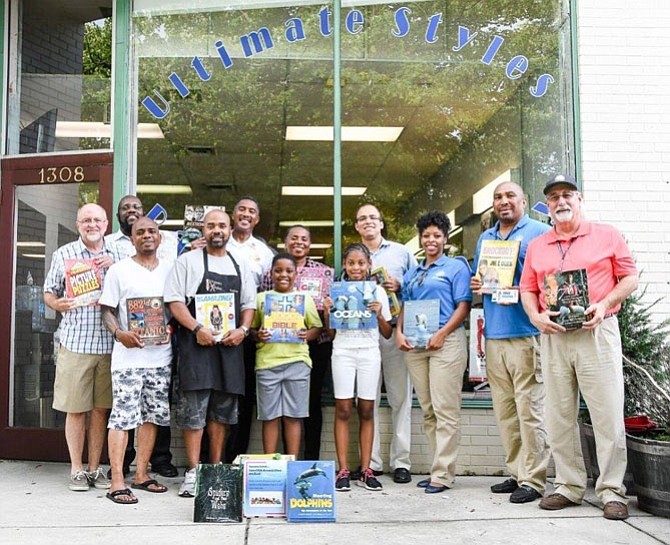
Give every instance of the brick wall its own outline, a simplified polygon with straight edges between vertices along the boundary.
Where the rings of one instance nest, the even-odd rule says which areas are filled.
[[[670,55],[670,3],[665,0],[612,0],[608,2],[593,0],[580,0],[578,4],[579,88],[581,111],[582,168],[585,200],[590,218],[613,224],[622,231],[629,242],[642,272],[642,283],[648,284],[647,301],[665,298],[655,309],[654,318],[659,321],[670,316],[670,231],[664,221],[670,202]]]

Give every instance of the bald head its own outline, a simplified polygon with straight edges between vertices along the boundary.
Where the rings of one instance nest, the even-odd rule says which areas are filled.
[[[106,212],[102,207],[94,203],[90,203],[83,206],[78,210],[77,217],[77,228],[83,242],[86,246],[92,249],[98,249],[102,244],[102,240],[108,224]]]
[[[138,255],[146,257],[153,257],[155,254],[160,243],[160,234],[157,224],[149,218],[143,216],[137,219],[132,226],[132,230],[131,239]]]
[[[503,226],[512,227],[518,223],[525,214],[527,203],[523,190],[519,184],[509,181],[498,184],[494,190],[493,199],[493,206],[495,215]]]

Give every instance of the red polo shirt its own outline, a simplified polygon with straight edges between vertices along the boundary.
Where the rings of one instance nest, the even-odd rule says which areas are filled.
[[[609,225],[582,221],[577,232],[567,239],[558,235],[555,228],[532,240],[528,247],[520,284],[520,291],[535,293],[539,298],[541,311],[546,310],[543,282],[545,276],[563,270],[587,269],[587,274],[590,304],[598,303],[608,295],[616,285],[619,278],[637,274],[637,269],[627,244],[618,230]],[[621,306],[617,306],[608,312],[617,312]]]

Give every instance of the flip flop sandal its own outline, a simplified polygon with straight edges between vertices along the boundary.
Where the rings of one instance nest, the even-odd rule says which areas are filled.
[[[166,486],[159,483],[154,479],[150,479],[141,483],[134,483],[130,486],[134,489],[138,489],[153,493],[162,493],[167,492],[168,488]]]
[[[120,489],[106,494],[106,497],[113,502],[119,504],[137,504],[138,500],[133,494],[131,490],[127,488],[123,489]],[[131,499],[122,499],[118,496],[129,496]]]

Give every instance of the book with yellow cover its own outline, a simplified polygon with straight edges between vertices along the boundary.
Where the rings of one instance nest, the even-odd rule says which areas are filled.
[[[490,294],[499,289],[507,289],[513,286],[514,279],[520,248],[520,241],[510,240],[484,240],[481,244],[475,277],[481,280],[482,284],[481,292]]]
[[[399,302],[395,293],[385,289],[388,297],[389,307],[392,317],[397,317],[400,313],[401,308]],[[384,266],[375,268],[371,272],[372,278],[380,285],[389,280],[389,274]]]
[[[65,289],[67,297],[75,300],[77,307],[83,306],[96,305],[102,294],[102,285],[100,271],[93,259],[65,259]]]

